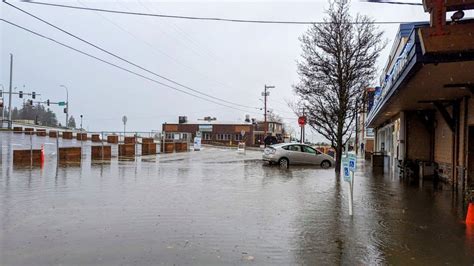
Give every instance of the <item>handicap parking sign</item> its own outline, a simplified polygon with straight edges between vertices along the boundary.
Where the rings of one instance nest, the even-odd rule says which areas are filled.
[[[349,167],[349,164],[345,163],[344,162],[343,167],[344,181],[349,182],[351,182],[351,175]]]
[[[356,157],[354,156],[350,156],[349,159],[349,166],[348,166],[350,171],[355,172],[356,168]]]

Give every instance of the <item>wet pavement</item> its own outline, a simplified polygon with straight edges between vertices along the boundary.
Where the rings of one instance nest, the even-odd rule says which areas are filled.
[[[368,264],[438,265],[443,264],[474,265],[474,230],[463,223],[463,208],[461,200],[449,185],[434,187],[430,181],[420,187],[390,175],[372,174],[370,167],[361,160],[355,176],[354,199],[354,217],[348,216],[348,184],[334,177],[334,169],[295,167],[285,170],[261,164],[259,151],[247,151],[245,155],[230,149],[208,148],[195,152],[138,157],[133,161],[120,161],[115,158],[106,163],[91,163],[89,154],[85,154],[80,166],[56,166],[55,140],[47,137],[32,137],[34,149],[46,141],[46,162],[43,168],[12,167],[11,150],[29,147],[29,137],[21,134],[0,133],[2,152],[0,171],[0,265],[7,265],[121,265],[177,265],[196,264],[200,265],[245,264],[265,265]],[[60,141],[61,146],[80,146],[80,141]],[[83,142],[84,153],[89,153],[90,142]]]

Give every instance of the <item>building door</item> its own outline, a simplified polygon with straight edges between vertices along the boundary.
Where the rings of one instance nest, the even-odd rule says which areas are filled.
[[[469,126],[468,141],[468,155],[467,153],[468,159],[467,184],[468,187],[474,185],[474,126]]]

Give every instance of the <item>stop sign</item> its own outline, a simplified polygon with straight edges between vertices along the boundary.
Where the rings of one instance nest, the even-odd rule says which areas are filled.
[[[300,126],[304,126],[306,123],[306,117],[304,116],[300,116],[298,119],[298,123]]]

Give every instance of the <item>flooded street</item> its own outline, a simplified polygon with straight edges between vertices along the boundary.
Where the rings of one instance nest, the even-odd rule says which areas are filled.
[[[45,142],[46,162],[43,168],[12,167],[11,149],[29,148],[29,137],[22,134],[0,133],[2,147],[0,189],[0,265],[7,265],[122,265],[177,265],[194,264],[205,265],[228,264],[284,265],[299,264],[414,264],[437,265],[441,264],[472,265],[474,261],[474,228],[465,227],[460,196],[453,194],[449,185],[436,188],[429,181],[421,188],[389,175],[373,175],[370,166],[359,158],[354,190],[354,217],[348,216],[348,184],[334,177],[334,169],[294,167],[284,170],[262,164],[260,151],[248,151],[244,156],[231,149],[205,148],[198,152],[167,154],[139,157],[134,161],[118,161],[116,157],[105,163],[90,163],[90,142],[83,142],[83,160],[80,166],[56,166],[55,139],[32,137],[34,149],[40,147],[40,141]],[[60,140],[61,145],[80,146],[81,142]]]

